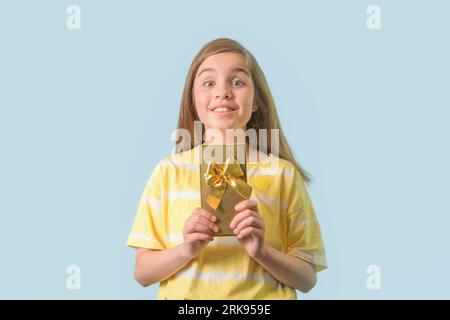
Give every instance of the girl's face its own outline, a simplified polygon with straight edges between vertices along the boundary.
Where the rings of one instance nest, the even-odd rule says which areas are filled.
[[[226,52],[213,55],[204,60],[199,67],[194,80],[193,91],[195,107],[201,122],[205,125],[205,129],[217,129],[223,132],[227,129],[246,129],[246,125],[250,119],[252,112],[256,110],[254,103],[254,85],[244,58],[241,54],[237,53]]]

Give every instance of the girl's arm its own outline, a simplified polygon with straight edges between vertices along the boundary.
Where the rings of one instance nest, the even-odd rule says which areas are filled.
[[[254,258],[260,265],[274,276],[278,280],[286,285],[299,290],[304,293],[309,292],[315,285],[317,280],[314,266],[298,258],[282,252],[274,248],[267,244],[265,244],[263,254],[255,256]]]
[[[299,290],[305,293],[311,290],[316,285],[316,271],[313,265],[301,259],[280,251],[276,249],[264,242],[265,225],[264,220],[258,211],[257,201],[251,200],[245,200],[237,204],[235,208],[237,212],[230,225],[240,242],[248,252],[249,256],[256,260],[260,265],[270,273],[279,281],[286,285]]]
[[[186,254],[182,244],[167,250],[155,250],[142,248],[138,248],[137,252],[134,275],[137,282],[143,286],[146,287],[155,283],[158,283],[170,277],[188,263],[192,258]]]
[[[137,282],[145,287],[162,281],[170,277],[184,266],[191,260],[199,255],[201,250],[213,239],[213,233],[219,231],[218,225],[214,223],[217,219],[217,217],[201,208],[194,208],[193,212],[185,222],[183,230],[183,243],[170,249],[164,250],[156,250],[140,248],[137,251],[134,276]]]

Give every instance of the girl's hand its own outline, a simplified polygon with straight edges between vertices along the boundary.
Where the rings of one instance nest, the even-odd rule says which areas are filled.
[[[219,227],[213,222],[217,221],[217,217],[211,213],[204,209],[200,208],[195,208],[192,213],[189,217],[185,222],[183,232],[183,250],[187,257],[192,258],[190,259],[197,257],[200,253],[202,248],[206,246],[208,242],[213,240],[213,234],[219,230]]]
[[[237,236],[238,240],[252,258],[255,258],[264,255],[265,251],[264,237],[265,231],[265,226],[263,218],[258,211],[257,203],[252,200],[245,200],[235,205],[235,210],[238,212],[232,220],[230,226],[234,231]]]

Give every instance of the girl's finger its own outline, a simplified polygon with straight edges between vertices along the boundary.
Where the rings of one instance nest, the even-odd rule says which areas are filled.
[[[264,228],[264,224],[263,220],[259,217],[253,215],[248,217],[247,218],[240,222],[234,230],[235,235],[236,234],[239,234],[240,231],[247,227],[254,227],[259,229],[263,229]]]
[[[187,234],[200,232],[198,233],[204,233],[212,236],[213,232],[207,225],[204,225],[200,223],[192,221],[190,221],[187,225],[185,232]]]
[[[213,222],[217,221],[217,217],[213,214],[206,210],[198,207],[194,209],[193,215],[198,215],[196,214],[203,216],[209,220]]]
[[[191,220],[194,225],[196,223],[201,224],[207,226],[210,230],[214,232],[218,232],[219,231],[219,227],[214,223],[203,215],[199,214],[198,214],[191,217]]]
[[[257,235],[260,237],[262,237],[262,230],[254,227],[248,227],[244,229],[237,235],[237,238],[241,239],[248,236],[253,235]]]
[[[197,241],[204,241],[206,240],[211,241],[215,238],[213,236],[203,233],[192,233],[187,236],[190,242]]]
[[[259,215],[258,213],[254,211],[249,209],[245,209],[245,210],[235,215],[232,220],[230,224],[230,227],[233,229],[243,220],[252,215]]]
[[[235,206],[235,210],[238,212],[243,210],[248,209],[256,211],[258,211],[257,206],[257,202],[253,200],[245,200],[239,203]]]

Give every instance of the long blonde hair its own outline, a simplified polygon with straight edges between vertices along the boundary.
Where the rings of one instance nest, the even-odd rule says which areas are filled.
[[[309,184],[312,181],[309,173],[302,168],[296,161],[280,126],[280,122],[276,110],[275,103],[262,70],[253,55],[242,46],[241,44],[234,40],[226,38],[220,38],[209,42],[203,46],[194,58],[189,69],[182,95],[178,124],[178,129],[184,129],[190,131],[191,141],[191,149],[196,147],[194,139],[194,121],[199,120],[194,103],[193,94],[193,85],[195,77],[199,67],[206,58],[219,53],[228,52],[238,53],[242,54],[245,59],[255,86],[255,95],[257,110],[253,112],[247,125],[247,129],[253,128],[258,132],[259,129],[267,129],[267,151],[271,153],[271,129],[278,129],[279,137],[279,145],[278,156],[283,159],[290,161],[297,169],[305,182]],[[204,133],[204,127],[202,124],[202,138]],[[257,145],[259,151],[260,143],[258,140]],[[179,139],[176,144],[180,143]]]

